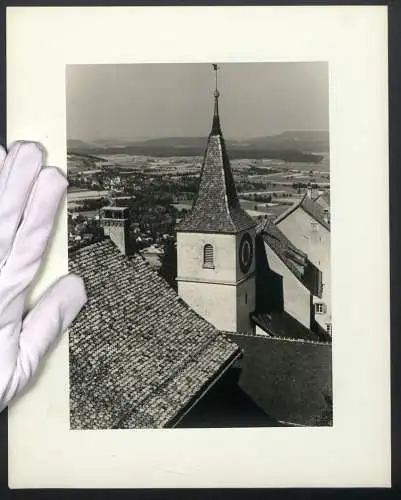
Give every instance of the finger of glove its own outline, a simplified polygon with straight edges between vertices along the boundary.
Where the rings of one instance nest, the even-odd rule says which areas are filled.
[[[5,158],[0,173],[0,224],[1,228],[0,237],[0,267],[4,264],[12,245],[20,221],[31,191],[41,169],[43,161],[43,151],[37,143],[21,142],[17,142],[10,148],[9,152]]]
[[[10,389],[15,393],[22,389],[26,383],[36,371],[41,359],[48,351],[59,335],[67,329],[76,317],[86,302],[87,298],[83,280],[75,274],[69,274],[56,282],[42,297],[36,305],[27,315],[23,322],[20,340],[20,346],[14,379],[14,383],[10,385]]]
[[[5,324],[17,321],[22,316],[27,289],[34,277],[39,267],[50,236],[60,203],[66,190],[67,182],[66,177],[57,169],[50,166],[41,171],[27,204],[22,221],[16,235],[7,261],[0,274],[0,330]]]

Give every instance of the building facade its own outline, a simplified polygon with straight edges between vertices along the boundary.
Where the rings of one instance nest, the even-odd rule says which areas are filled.
[[[332,329],[331,308],[331,263],[330,220],[330,214],[328,209],[324,208],[315,201],[306,193],[299,203],[297,203],[275,221],[275,223],[280,230],[295,246],[308,255],[308,258],[321,272],[322,277],[320,294],[314,294],[313,303],[315,320],[318,326],[323,330],[331,334]]]

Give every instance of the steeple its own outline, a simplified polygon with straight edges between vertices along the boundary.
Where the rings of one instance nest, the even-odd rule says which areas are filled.
[[[233,176],[221,128],[219,112],[219,94],[217,76],[219,67],[213,63],[213,68],[215,72],[214,109],[212,125],[203,162],[197,196],[191,211],[187,216],[177,227],[177,231],[222,233],[235,234],[246,229],[256,226],[256,223],[240,206]]]

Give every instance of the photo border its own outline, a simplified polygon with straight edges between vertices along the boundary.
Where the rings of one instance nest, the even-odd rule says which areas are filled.
[[[391,284],[391,355],[392,359],[391,368],[393,381],[399,374],[397,362],[400,358],[400,339],[394,334],[400,330],[401,317],[396,299],[399,295],[399,285],[401,276],[399,258],[401,251],[401,239],[400,224],[397,218],[401,205],[398,188],[401,184],[401,175],[399,167],[401,160],[401,147],[397,138],[400,134],[401,114],[400,89],[401,75],[398,58],[400,52],[401,42],[399,27],[401,23],[401,11],[400,6],[393,3],[389,7],[389,52],[390,66],[389,81],[390,103],[390,190]],[[396,472],[400,470],[400,439],[399,424],[401,388],[397,384],[392,384],[392,462],[393,474],[392,480],[394,493],[400,485],[399,476]],[[1,74],[0,94],[1,104],[0,137],[4,140],[6,135],[5,78],[5,40],[3,40],[0,58]],[[3,479],[7,477],[7,470],[3,463],[7,456],[5,443],[7,428],[7,412],[3,412],[0,416],[0,455],[2,460],[1,475],[1,485],[6,484]],[[312,488],[303,490],[297,494],[297,498],[319,498],[327,489]],[[389,490],[376,489],[369,493],[365,490],[363,498],[371,498],[383,495],[388,496]],[[336,489],[336,494],[342,495],[346,492],[356,499],[359,494],[356,490]],[[0,33],[5,34],[5,30],[1,29],[5,24],[5,6],[1,9],[0,22]],[[77,498],[78,490],[68,489],[64,494],[69,498]],[[295,5],[316,4],[315,2],[289,3],[281,1],[280,5]],[[72,3],[67,5],[101,5],[100,1],[96,3]],[[55,5],[51,3],[24,2],[23,4],[42,5]],[[236,490],[235,497],[245,491],[247,496],[251,494],[250,490]],[[343,5],[343,3],[319,2],[319,5]],[[276,499],[282,496],[283,492],[269,489],[269,493],[275,491]],[[121,490],[108,490],[106,494],[125,493]],[[173,497],[179,493],[179,497],[185,494],[185,490],[179,490]],[[90,491],[86,490],[80,493],[85,497]],[[195,498],[195,491],[191,489],[191,498]],[[258,496],[258,490],[253,490],[252,495]],[[229,496],[233,498],[234,491],[230,489]],[[160,5],[160,3],[147,3],[147,5]],[[33,495],[39,494],[39,490],[34,490]],[[203,492],[212,491],[216,494],[216,490],[203,490]],[[357,2],[353,5],[365,4],[363,2]],[[387,2],[378,2],[377,5],[382,5]],[[274,5],[269,2],[262,5]],[[128,5],[138,5],[131,2]],[[225,490],[219,490],[223,495]],[[46,490],[47,494],[53,490]],[[28,490],[19,490],[21,493]],[[161,4],[166,6],[166,1]]]

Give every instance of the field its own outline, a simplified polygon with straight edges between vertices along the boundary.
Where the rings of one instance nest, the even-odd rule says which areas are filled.
[[[98,155],[81,155],[76,153],[68,154],[68,175],[71,186],[68,191],[68,206],[76,212],[79,204],[83,202],[82,210],[94,209],[87,204],[105,197],[132,196],[137,192],[148,193],[150,199],[155,197],[155,192],[173,195],[172,205],[178,212],[191,210],[193,198],[201,171],[202,161],[201,156],[182,156],[162,157],[114,153],[108,154],[107,150]],[[316,190],[316,194],[330,188],[330,166],[328,153],[320,153],[323,158],[319,163],[297,162],[286,162],[280,159],[262,158],[236,158],[230,162],[243,208],[254,218],[279,215],[300,198],[309,182]]]
[[[89,190],[72,188],[68,190],[68,202],[77,202],[82,200],[97,199],[108,196],[109,192],[105,190]]]

